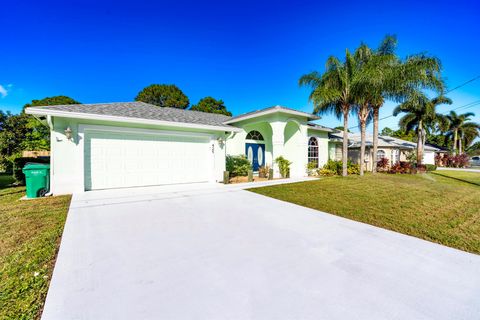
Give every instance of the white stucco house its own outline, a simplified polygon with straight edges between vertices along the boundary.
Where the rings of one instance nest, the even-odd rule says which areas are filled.
[[[291,161],[290,177],[305,176],[307,163],[313,161],[321,166],[333,155],[329,154],[329,133],[334,130],[310,122],[319,118],[315,115],[279,106],[264,109],[233,117],[172,108],[162,108],[142,102],[110,103],[50,106],[26,108],[26,113],[32,114],[51,128],[51,191],[54,195],[102,189],[184,183],[222,181],[226,155],[244,154],[251,160],[254,171],[261,166],[267,165],[274,168],[274,176],[279,177],[279,171],[273,160],[280,155]]]
[[[365,151],[365,170],[371,171],[373,166],[382,158],[387,158],[389,161],[389,165],[395,164],[399,161],[407,161],[409,154],[416,152],[416,142],[408,141],[394,137],[379,135],[377,153],[373,155],[373,135],[367,133],[365,139],[366,146]],[[348,157],[353,163],[359,164],[360,160],[360,152],[361,138],[360,133],[348,133],[349,146]],[[341,153],[343,137],[343,132],[337,131],[329,134],[331,149],[331,154],[335,154],[334,159],[341,160]],[[424,148],[423,164],[435,165],[435,157],[438,153],[443,154],[447,152],[431,145],[426,144]]]

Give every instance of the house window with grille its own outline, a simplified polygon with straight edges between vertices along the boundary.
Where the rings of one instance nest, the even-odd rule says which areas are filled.
[[[400,161],[400,151],[396,149],[394,149],[392,150],[391,163],[392,165]]]
[[[319,152],[318,145],[318,141],[315,137],[311,137],[309,140],[308,147],[308,163],[312,163],[312,162],[316,164],[316,167],[318,167],[318,162]]]
[[[386,157],[384,156],[386,155],[384,150],[378,150],[377,153],[376,157],[377,161],[377,162]]]
[[[253,130],[249,132],[246,137],[247,140],[252,140],[263,141],[264,139],[261,133],[255,130]]]

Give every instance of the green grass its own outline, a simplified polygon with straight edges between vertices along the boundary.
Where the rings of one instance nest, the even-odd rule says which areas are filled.
[[[316,181],[282,185],[251,189],[250,191],[344,217],[417,237],[474,253],[480,254],[480,186],[474,183],[480,182],[480,173],[442,171],[434,173],[421,175],[399,175],[379,174],[375,175],[323,178]]]
[[[431,172],[436,175],[437,175],[451,178],[460,181],[472,183],[472,184],[480,186],[480,173],[476,173],[459,171],[449,170],[451,171],[444,170],[441,170],[437,171]]]
[[[15,187],[5,188],[0,186],[0,319],[39,319],[52,273],[61,235],[70,201],[70,196],[53,197],[22,201],[18,200],[25,194],[25,187]],[[5,177],[0,176],[0,183],[6,181]]]

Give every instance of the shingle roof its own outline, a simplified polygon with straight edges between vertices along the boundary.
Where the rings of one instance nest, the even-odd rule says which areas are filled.
[[[120,102],[118,103],[79,104],[49,106],[39,107],[34,107],[35,110],[39,108],[47,110],[98,115],[111,116],[155,120],[165,121],[206,125],[227,127],[222,123],[232,117],[219,114],[215,114],[189,110],[185,110],[176,108],[165,108],[142,102]]]
[[[307,123],[309,129],[319,130],[329,132],[334,132],[335,130],[331,128],[326,127],[318,124],[312,123]]]
[[[238,115],[228,119],[228,123],[231,123],[237,121],[241,121],[241,120],[250,118],[258,114],[259,116],[263,114],[264,113],[268,114],[269,112],[276,111],[283,111],[289,113],[293,113],[307,117],[310,120],[316,120],[321,118],[313,114],[301,111],[300,111],[282,106],[277,105],[277,106],[270,107]]]
[[[378,147],[385,147],[405,149],[416,149],[416,143],[389,136],[385,136],[379,135],[378,140]],[[356,148],[360,147],[361,141],[361,137],[359,133],[349,133],[348,138],[351,148]],[[341,141],[343,136],[343,132],[329,134],[332,140]],[[366,146],[373,146],[373,136],[369,134],[366,134]],[[441,150],[433,146],[425,145],[425,150],[430,151],[438,151]]]

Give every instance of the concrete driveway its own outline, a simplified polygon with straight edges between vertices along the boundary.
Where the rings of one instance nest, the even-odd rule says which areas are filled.
[[[471,254],[248,192],[236,187],[217,185],[187,185],[189,186],[142,188],[93,192],[74,195],[68,217],[58,258],[42,319],[63,319],[282,319],[480,319],[480,256]]]

